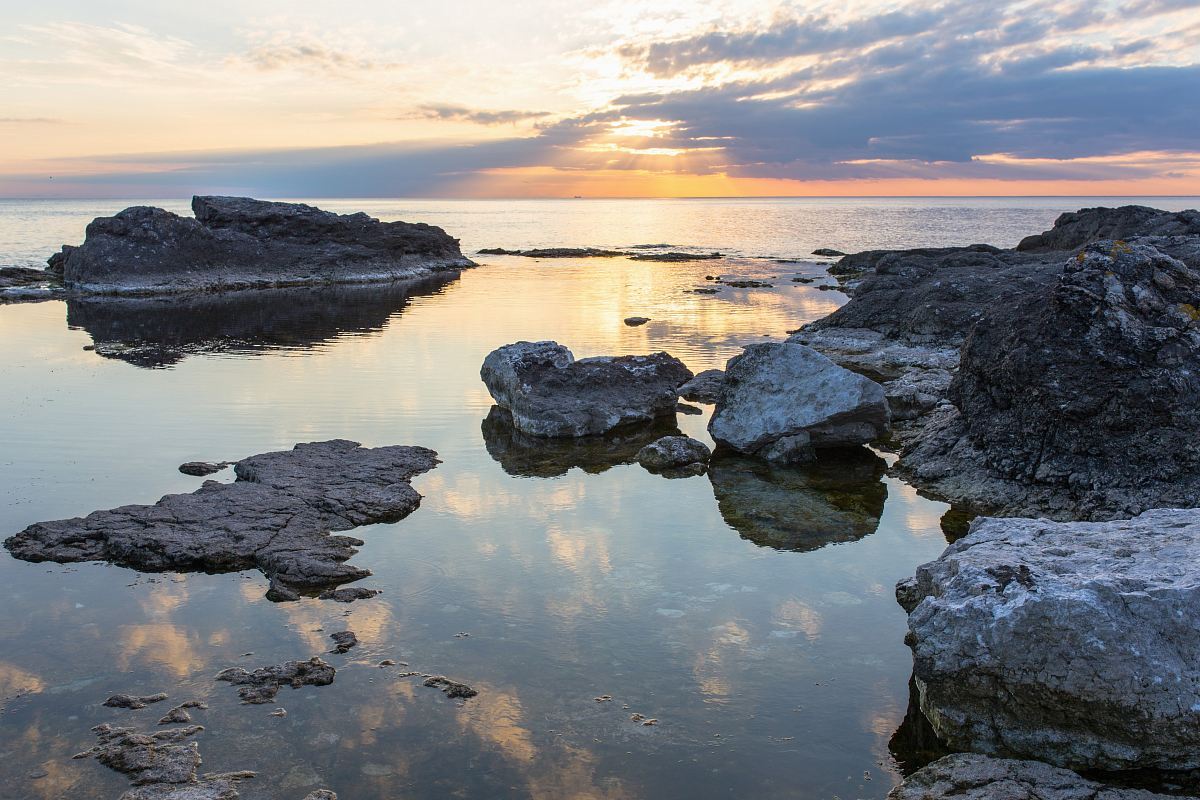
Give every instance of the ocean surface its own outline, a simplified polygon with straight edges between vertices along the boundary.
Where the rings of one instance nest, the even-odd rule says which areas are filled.
[[[517,340],[556,339],[580,357],[667,350],[697,371],[721,365],[748,343],[773,340],[845,303],[811,250],[989,243],[1004,246],[1046,228],[1065,210],[1130,202],[1114,198],[920,199],[769,200],[311,201],[327,209],[437,224],[462,240],[465,254],[489,247],[670,245],[726,254],[721,260],[676,264],[613,259],[551,260],[483,256],[458,279],[404,287],[293,291],[190,303],[47,302],[0,307],[0,537],[32,524],[193,490],[203,482],[176,471],[185,460],[226,460],[328,438],[432,447],[444,463],[414,481],[422,507],[402,522],[353,530],[366,544],[351,562],[375,572],[361,583],[384,593],[348,606],[324,601],[268,602],[260,573],[149,575],[103,564],[36,564],[0,558],[0,798],[116,798],[128,780],[91,760],[70,759],[94,743],[90,728],[104,721],[150,729],[171,704],[199,698],[203,771],[256,770],[242,797],[298,800],[314,788],[332,788],[346,800],[416,798],[879,798],[922,759],[926,733],[908,713],[911,660],[892,586],[947,545],[940,521],[948,508],[884,473],[890,455],[865,450],[795,471],[728,460],[704,476],[667,481],[630,462],[638,436],[592,445],[529,443],[496,422],[478,369],[489,350]],[[133,203],[114,201],[0,201],[0,265],[38,266],[63,243],[80,243],[87,222]],[[246,706],[214,673],[324,654],[344,627],[362,642],[346,656],[323,655],[339,669],[332,686],[281,690],[276,706]],[[401,673],[448,674],[477,688],[478,697],[457,702]],[[101,707],[111,692],[171,695],[170,701],[139,712]],[[772,287],[692,294],[710,275],[754,277]],[[707,441],[705,408],[677,417],[680,430]],[[1140,198],[1133,202],[1169,209],[1196,207],[1196,198]],[[636,314],[653,320],[633,329],[621,321]],[[187,202],[146,200],[183,213]],[[383,658],[410,665],[381,669]]]

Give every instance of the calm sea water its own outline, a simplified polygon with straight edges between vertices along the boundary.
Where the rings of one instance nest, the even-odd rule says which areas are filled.
[[[487,419],[491,403],[477,370],[490,349],[520,339],[556,338],[582,356],[667,350],[698,370],[721,365],[744,344],[771,339],[832,310],[846,298],[789,279],[824,276],[821,264],[768,261],[803,256],[817,247],[856,249],[987,242],[1005,246],[1048,226],[1059,212],[1121,200],[1056,198],[981,200],[431,201],[325,201],[323,208],[441,224],[471,252],[483,247],[668,243],[727,252],[728,261],[687,264],[485,258],[459,280],[411,288],[296,292],[195,305],[54,302],[0,306],[0,536],[32,524],[194,489],[201,482],[175,471],[183,460],[226,460],[325,438],[432,446],[445,463],[413,482],[426,499],[408,520],[354,530],[367,543],[353,563],[370,568],[381,597],[347,606],[312,600],[274,605],[259,573],[143,575],[103,564],[48,565],[0,560],[0,798],[112,798],[127,785],[124,777],[70,756],[92,745],[91,726],[106,721],[152,728],[168,704],[133,713],[100,707],[110,692],[169,692],[172,700],[205,699],[211,709],[196,713],[205,771],[256,770],[242,797],[291,799],[325,786],[348,798],[881,798],[899,778],[911,662],[892,585],[946,546],[938,521],[947,508],[883,474],[884,460],[867,451],[806,470],[773,470],[729,460],[702,477],[668,481],[627,463],[639,438],[599,446],[530,445]],[[79,243],[87,222],[128,202],[0,202],[0,264],[36,265],[63,242]],[[329,632],[347,627],[363,642],[347,656],[324,656],[339,668],[332,686],[280,692],[286,718],[268,716],[272,706],[245,706],[212,675],[228,665],[259,666],[326,652]],[[462,705],[376,664],[386,657],[467,682],[481,693]],[[688,293],[716,273],[768,278],[775,288]],[[679,429],[706,440],[704,414],[678,416]],[[1196,200],[1153,198],[1137,201],[1165,208],[1194,207]],[[631,314],[654,319],[641,328],[621,324]],[[650,728],[629,719],[636,712],[659,722]],[[183,212],[187,203],[148,201]]]

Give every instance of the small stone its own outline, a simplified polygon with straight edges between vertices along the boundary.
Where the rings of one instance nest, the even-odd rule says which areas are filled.
[[[467,699],[475,696],[479,693],[475,689],[463,683],[452,680],[444,676],[434,675],[427,678],[423,683],[424,686],[440,688],[445,695],[453,699]]]
[[[335,648],[328,652],[335,654],[343,654],[359,644],[358,640],[355,634],[351,631],[346,630],[330,634],[330,638],[335,642]]]
[[[124,694],[114,694],[104,701],[103,705],[107,707],[137,710],[145,708],[147,705],[157,703],[166,700],[168,696],[166,693],[156,693],[156,694],[144,696],[135,696]]]
[[[631,327],[641,326],[651,321],[650,318],[637,316],[624,318],[624,324]]]

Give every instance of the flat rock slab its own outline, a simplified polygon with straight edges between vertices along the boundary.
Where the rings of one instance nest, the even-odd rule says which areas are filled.
[[[952,748],[1005,756],[1032,757],[1073,769],[1133,769],[1190,770],[1200,765],[1200,607],[1200,510],[1152,510],[1128,521],[1055,523],[1044,519],[979,519],[968,534],[897,587],[897,598],[909,613],[909,637],[921,707],[936,731]]]
[[[974,754],[955,754],[941,759],[911,775],[887,795],[888,800],[1166,800],[1167,796],[1141,790],[1114,787],[1088,780],[1073,772],[1034,761],[1000,759]]]
[[[228,668],[217,674],[215,678],[239,687],[239,696],[244,704],[264,704],[272,701],[281,687],[323,686],[332,684],[336,674],[335,668],[318,657],[313,657],[305,661],[290,661],[249,671],[240,667]]]
[[[208,481],[194,493],[167,495],[153,505],[132,505],[94,512],[86,517],[34,524],[3,542],[16,558],[36,562],[104,561],[148,572],[177,571],[227,572],[256,568],[272,579],[273,599],[296,599],[298,592],[322,589],[366,577],[371,572],[346,563],[362,540],[330,533],[363,525],[401,520],[417,508],[421,497],[409,484],[410,479],[437,466],[436,452],[420,447],[396,446],[366,448],[345,439],[296,445],[292,450],[254,455],[235,463],[235,483]]]

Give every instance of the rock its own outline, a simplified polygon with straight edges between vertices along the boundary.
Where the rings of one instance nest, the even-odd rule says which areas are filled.
[[[813,251],[812,250],[812,255],[827,257],[841,257],[847,254],[836,249],[826,248],[819,248]]]
[[[1127,789],[1108,786],[1088,780],[1073,772],[1034,761],[991,758],[975,754],[953,754],[941,759],[909,776],[886,796],[890,800],[1167,800],[1167,796],[1138,789]]]
[[[842,451],[823,451],[814,464],[800,468],[776,466],[745,457],[716,457],[709,464],[708,475],[719,510],[725,522],[743,538],[760,546],[792,551],[812,551],[833,543],[856,541],[876,532],[887,496],[887,487],[882,481],[886,465],[882,459],[864,448]]]
[[[764,281],[749,279],[738,279],[736,280],[721,280],[720,283],[731,288],[773,288],[773,284],[768,283]]]
[[[342,631],[330,634],[330,638],[334,641],[335,645],[334,649],[328,652],[336,654],[343,654],[359,644],[358,640],[355,634],[351,631]]]
[[[703,415],[704,411],[698,407],[683,403],[678,403],[676,406],[676,414],[693,415]]]
[[[1178,212],[1167,212],[1143,206],[1129,206],[1088,208],[1060,215],[1050,230],[1024,238],[1017,246],[1017,251],[1059,251],[1074,250],[1100,240],[1123,240],[1138,236],[1200,236],[1200,212],[1193,210]]]
[[[1196,610],[1200,605],[1200,510],[1153,510],[1127,521],[1057,523],[1045,520],[977,518],[967,535],[897,586],[897,599],[909,613],[909,638],[922,709],[939,735],[953,748],[1013,757],[1033,757],[1073,769],[1135,769],[1190,770],[1200,765],[1200,667],[1193,655],[1198,648]]]
[[[346,603],[372,598],[380,594],[380,590],[361,587],[347,587],[323,591],[318,595],[318,599]]]
[[[815,278],[804,276],[791,277],[791,281],[796,283],[809,284],[815,282]]]
[[[1200,448],[1193,435],[1200,423],[1200,313],[1193,304],[1200,295],[1200,273],[1148,244],[1104,241],[1091,244],[1067,262],[1053,290],[994,307],[980,320],[962,349],[961,366],[948,392],[960,415],[956,421],[967,446],[960,447],[952,436],[939,441],[929,436],[905,453],[906,468],[929,475],[962,475],[961,457],[977,458],[984,470],[1011,484],[1012,505],[1018,513],[1041,514],[1064,508],[1094,519],[1125,517],[1153,507],[1192,506],[1200,492]],[[952,477],[945,487],[935,480],[931,488],[955,501],[986,506],[986,484],[964,485]]]
[[[201,477],[215,473],[231,465],[236,462],[186,462],[179,467],[179,471],[186,475]]]
[[[629,317],[624,319],[624,324],[631,327],[641,326],[651,321],[650,318],[633,316],[635,317]]]
[[[710,449],[703,443],[693,438],[681,435],[664,437],[642,448],[637,454],[637,460],[645,469],[656,472],[684,471],[688,474],[702,474],[711,455]]]
[[[255,455],[235,463],[236,482],[225,484],[209,481],[193,493],[168,495],[152,506],[131,505],[92,513],[87,517],[35,524],[5,541],[5,546],[16,558],[37,562],[106,561],[148,572],[191,570],[225,572],[257,568],[271,579],[275,597],[293,599],[297,590],[315,590],[364,578],[371,572],[346,564],[362,541],[329,533],[366,524],[398,521],[419,507],[420,496],[407,481],[439,464],[434,452],[425,448],[398,446],[366,448],[344,439],[296,445],[292,450]]]
[[[238,800],[237,786],[240,782],[255,777],[255,772],[245,771],[197,776],[201,760],[197,743],[184,741],[204,730],[199,726],[160,731],[152,734],[139,733],[134,729],[103,724],[93,728],[100,742],[88,751],[75,755],[76,759],[94,757],[99,763],[127,776],[135,787],[122,794],[120,800]]]
[[[721,290],[717,287],[700,287],[688,291],[695,294],[713,295],[718,294]]]
[[[209,707],[203,702],[193,700],[187,701],[173,708],[163,717],[158,721],[157,725],[176,724],[184,724],[192,722],[192,718],[187,709],[194,709],[205,710]]]
[[[85,330],[92,338],[97,355],[147,368],[170,366],[192,356],[230,352],[242,354],[307,348],[349,335],[374,332],[395,321],[414,298],[434,294],[459,277],[458,272],[443,272],[423,278],[363,286],[346,285],[228,291],[208,294],[180,294],[151,297],[67,296],[67,325]]]
[[[383,223],[364,214],[339,215],[302,204],[259,201],[247,198],[197,196],[191,201],[195,219],[184,218],[158,208],[139,206],[128,208],[112,217],[99,217],[88,225],[84,244],[62,251],[63,283],[71,290],[98,293],[166,293],[306,284],[387,282],[472,266],[462,255],[457,241],[434,226],[401,222]]]
[[[507,255],[549,259],[564,258],[603,258],[618,257],[626,255],[624,251],[599,248],[576,248],[556,247],[525,250],[506,250],[502,248],[492,248],[480,250],[478,254],[493,255]]]
[[[137,710],[145,708],[147,705],[165,701],[169,696],[165,693],[157,693],[152,695],[142,696],[135,696],[124,694],[116,694],[111,696],[104,701],[103,705],[107,707]]]
[[[703,371],[679,387],[679,394],[685,399],[690,401],[713,404],[717,402],[725,380],[725,371],[718,369],[711,369]]]
[[[488,453],[508,474],[521,477],[556,477],[567,474],[571,468],[578,468],[589,474],[600,474],[616,466],[636,462],[639,450],[663,436],[678,435],[680,431],[669,418],[641,425],[624,426],[602,435],[567,438],[547,438],[528,435],[514,428],[510,411],[494,405],[481,424],[481,430]]]
[[[763,343],[749,346],[727,363],[723,388],[709,424],[709,431],[718,443],[737,451],[781,463],[811,461],[815,449],[854,446],[885,436],[890,428],[889,412],[883,389],[876,382],[840,367],[808,346],[792,343]]]
[[[663,253],[639,253],[631,255],[630,259],[636,261],[646,261],[675,263],[708,260],[715,260],[723,258],[723,254],[716,252],[702,254],[671,251]]]
[[[332,791],[323,789],[312,792],[305,797],[304,800],[338,800],[338,795]]]
[[[678,359],[662,352],[641,356],[598,357],[576,361],[568,348],[553,342],[520,342],[499,348],[488,355],[481,370],[481,377],[496,403],[511,413],[514,427],[521,432],[537,437],[574,437],[603,434],[622,426],[651,422],[674,414],[678,386],[694,376]]]
[[[264,704],[272,701],[281,686],[290,686],[294,689],[307,685],[322,686],[333,684],[336,669],[318,657],[313,657],[306,661],[289,661],[281,664],[248,671],[240,667],[228,668],[217,674],[214,679],[239,686],[239,696],[245,704]]]
[[[851,300],[833,313],[804,327],[806,331],[840,328],[876,330],[888,339],[914,344],[933,344],[958,347],[986,309],[1007,299],[1043,289],[1053,281],[1061,263],[1061,256],[1003,251],[983,244],[962,248],[928,248],[894,251],[873,251],[845,257],[829,270],[840,278],[849,276],[855,280],[839,287],[853,295]]]
[[[12,266],[14,267],[0,267],[0,289],[8,289],[59,283],[59,275],[47,269],[38,269]]]
[[[437,675],[424,679],[423,686],[440,688],[447,697],[454,699],[467,699],[474,697],[478,694],[477,690],[463,683],[452,680],[444,676]]]

